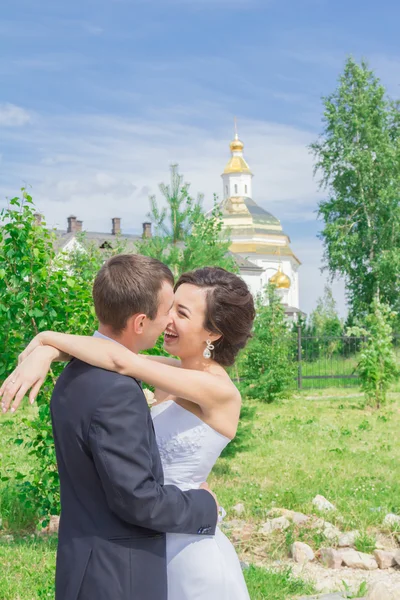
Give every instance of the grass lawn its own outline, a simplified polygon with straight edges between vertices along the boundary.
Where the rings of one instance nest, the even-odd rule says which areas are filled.
[[[400,392],[392,392],[388,406],[379,411],[373,411],[364,405],[363,397],[356,390],[328,390],[305,391],[290,400],[270,405],[246,401],[241,434],[216,465],[210,481],[230,519],[238,518],[231,509],[240,501],[245,507],[244,520],[257,524],[264,522],[270,509],[274,507],[293,509],[310,514],[314,513],[312,500],[316,494],[322,494],[337,506],[338,512],[328,518],[343,530],[357,529],[371,537],[388,512],[400,512],[400,446],[397,441],[400,427]],[[5,600],[34,600],[52,596],[55,539],[33,539],[29,536],[9,542],[0,541],[0,599]],[[272,537],[262,548],[268,569],[252,567],[245,571],[252,600],[288,600],[312,591],[310,584],[294,579],[288,570],[274,571],[270,563],[286,556],[292,533],[288,531]],[[20,510],[12,482],[0,482],[0,514],[3,525],[2,534],[28,531],[33,519],[32,512]],[[21,469],[26,468],[27,456],[23,449],[10,443],[7,439],[20,432],[22,412],[12,419],[0,416],[0,467],[2,475],[7,464],[15,463]],[[253,543],[237,548],[246,562],[257,562]]]
[[[54,587],[53,583],[55,563],[56,538],[26,538],[16,538],[12,543],[0,541],[0,562],[1,566],[0,585],[0,600],[41,600],[54,598]],[[250,567],[245,573],[246,578],[252,600],[282,600],[293,595],[312,592],[313,588],[292,576],[289,570],[278,573],[255,567]]]
[[[42,538],[27,536],[28,537],[15,538],[13,542],[0,542],[0,600],[38,600],[54,598],[54,579],[56,538]]]
[[[231,508],[238,503],[244,504],[246,511],[240,518],[258,524],[265,522],[269,510],[275,507],[291,509],[309,514],[316,514],[311,501],[318,494],[324,495],[338,508],[337,512],[329,516],[329,520],[343,531],[358,529],[363,535],[373,536],[376,529],[380,528],[385,515],[390,512],[400,514],[400,446],[397,442],[400,428],[400,392],[391,392],[388,406],[377,412],[365,406],[363,398],[356,390],[341,390],[329,389],[304,392],[291,400],[269,405],[250,403],[245,411],[250,419],[246,426],[251,430],[251,436],[239,436],[238,448],[233,447],[216,465],[209,484],[217,491],[220,502],[228,512],[228,518],[237,518]],[[271,544],[265,543],[261,551],[269,562],[285,557],[292,539],[291,531],[271,537]],[[243,546],[244,560],[251,560],[253,548]],[[314,548],[318,548],[322,540],[305,538]]]

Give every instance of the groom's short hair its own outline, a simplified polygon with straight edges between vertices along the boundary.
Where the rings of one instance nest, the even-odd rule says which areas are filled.
[[[113,257],[106,261],[95,278],[93,289],[93,296],[96,315],[101,324],[111,326],[115,332],[121,332],[126,326],[128,320],[133,314],[144,313],[152,320],[157,316],[159,302],[159,293],[164,281],[174,285],[174,278],[169,268],[159,260],[142,255],[122,254]]]

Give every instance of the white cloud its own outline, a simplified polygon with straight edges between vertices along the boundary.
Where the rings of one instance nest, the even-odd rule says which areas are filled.
[[[4,104],[0,104],[0,127],[19,127],[25,125],[31,121],[31,115],[28,111],[21,107],[11,104],[8,103]]]
[[[186,181],[190,181],[192,194],[205,192],[205,208],[211,205],[213,193],[222,193],[221,174],[230,155],[229,144],[233,131],[233,120],[225,121],[224,125],[207,130],[198,126],[182,124],[178,109],[174,110],[151,113],[153,118],[148,120],[92,115],[44,119],[37,116],[29,129],[7,129],[4,141],[24,149],[24,159],[16,160],[3,151],[2,173],[7,173],[7,181],[1,182],[0,197],[15,195],[25,182],[32,186],[31,192],[38,209],[44,213],[49,224],[65,228],[67,216],[74,214],[84,222],[84,229],[91,231],[110,231],[112,217],[121,217],[123,232],[139,232],[149,209],[148,194],[158,192],[158,184],[169,180],[169,165],[177,161]],[[319,273],[322,252],[320,242],[313,237],[305,241],[301,238],[301,222],[315,220],[315,210],[318,196],[312,174],[312,158],[306,148],[315,135],[302,129],[265,121],[241,120],[239,133],[245,144],[245,155],[254,174],[253,189],[254,200],[281,219],[284,229],[287,222],[299,224],[299,236],[292,235],[292,247],[303,263],[301,270],[301,306],[307,313],[312,309],[318,296],[322,294],[325,279]],[[340,310],[343,314],[344,301],[342,297]],[[201,114],[201,107],[192,107]]]
[[[213,132],[191,125],[184,125],[178,121],[178,115],[172,110],[173,121],[164,110],[162,122],[159,115],[147,121],[106,116],[82,116],[41,120],[28,130],[23,132],[9,131],[9,140],[32,152],[29,161],[9,164],[8,180],[11,185],[18,189],[22,178],[32,184],[34,197],[46,210],[49,222],[62,220],[70,210],[89,222],[95,219],[99,227],[103,219],[108,219],[111,202],[117,210],[123,210],[130,219],[125,225],[132,229],[140,228],[140,221],[145,215],[147,208],[137,194],[145,185],[156,193],[158,182],[168,180],[170,163],[178,162],[186,180],[191,181],[193,193],[204,192],[209,206],[214,193],[220,194],[222,186],[220,176],[229,157],[230,124]],[[240,121],[240,134],[245,144],[245,155],[255,175],[253,188],[254,198],[283,221],[313,219],[317,196],[316,187],[312,174],[312,159],[306,148],[314,136],[303,130],[278,124],[259,121]],[[6,153],[3,162],[8,163]]]

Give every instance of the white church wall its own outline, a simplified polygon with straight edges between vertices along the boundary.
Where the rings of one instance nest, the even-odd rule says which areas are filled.
[[[254,258],[242,252],[240,256],[249,260],[263,269],[263,273],[256,277],[251,275],[249,276],[241,273],[241,275],[251,289],[252,293],[256,294],[262,291],[267,284],[270,278],[277,273],[280,265],[283,273],[289,277],[291,284],[289,289],[282,290],[281,295],[283,303],[299,309],[299,277],[297,265],[289,258],[278,260],[260,256]]]
[[[229,198],[233,196],[243,196],[252,197],[252,175],[248,173],[227,173],[222,176],[223,181],[224,197],[225,199]]]
[[[245,270],[241,270],[240,273],[241,278],[244,280],[253,296],[255,297],[262,292],[263,286],[263,277],[258,273],[253,273]]]

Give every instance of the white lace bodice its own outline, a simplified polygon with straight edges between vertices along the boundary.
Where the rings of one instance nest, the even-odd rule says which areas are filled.
[[[210,472],[221,453],[230,440],[206,424],[198,417],[170,399],[153,407],[151,411],[158,445],[163,467],[165,484],[173,484],[183,490],[195,489],[207,480]]]

